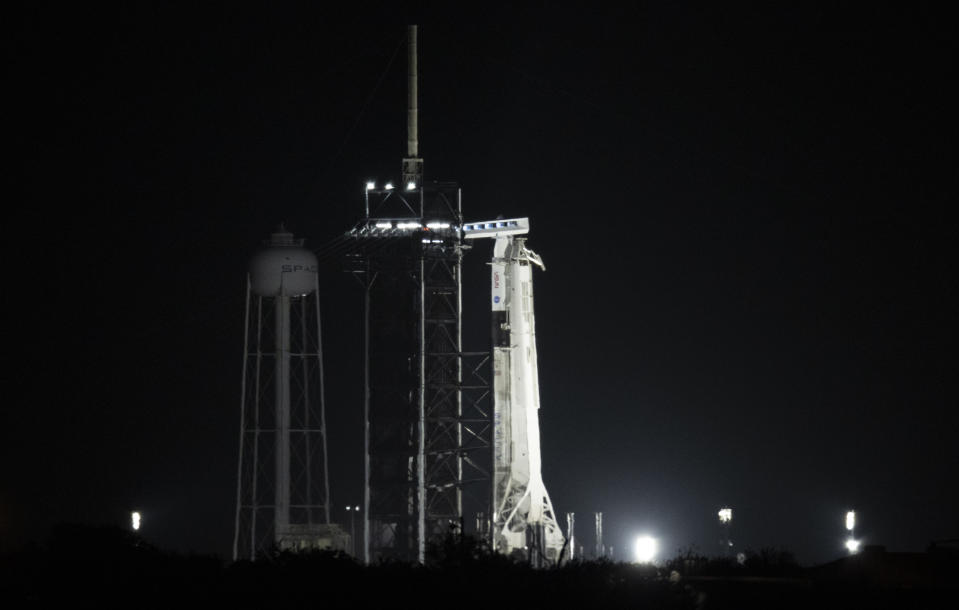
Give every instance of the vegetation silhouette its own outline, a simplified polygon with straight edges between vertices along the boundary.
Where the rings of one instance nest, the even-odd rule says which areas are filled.
[[[5,607],[112,607],[155,608],[190,605],[261,609],[290,603],[306,608],[322,607],[377,608],[399,605],[426,609],[499,605],[545,607],[620,608],[830,608],[863,607],[894,608],[928,607],[955,600],[959,556],[941,546],[926,554],[887,554],[877,551],[811,568],[799,566],[789,551],[770,547],[746,552],[745,560],[707,557],[688,547],[661,565],[639,565],[602,559],[597,561],[574,560],[544,569],[493,552],[487,541],[452,531],[428,545],[424,565],[385,559],[367,567],[345,553],[326,551],[299,553],[275,550],[252,561],[223,562],[217,557],[163,552],[130,531],[117,528],[66,524],[55,527],[48,541],[0,556],[0,603]],[[916,576],[908,587],[901,586],[901,575]],[[928,572],[934,580],[920,580]]]

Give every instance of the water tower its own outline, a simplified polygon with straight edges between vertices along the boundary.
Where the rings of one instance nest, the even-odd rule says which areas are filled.
[[[251,559],[269,550],[347,549],[349,537],[338,527],[329,523],[330,516],[317,259],[313,253],[281,225],[251,258],[248,275],[245,322],[237,496],[233,559]]]

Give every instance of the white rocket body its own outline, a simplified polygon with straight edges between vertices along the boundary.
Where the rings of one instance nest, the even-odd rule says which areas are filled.
[[[525,246],[525,239],[503,234],[496,235],[492,265],[491,305],[493,314],[494,418],[493,544],[496,550],[505,554],[521,554],[540,564],[558,561],[565,542],[542,478],[538,414],[540,403],[538,381],[532,277],[532,263],[544,268],[541,258]]]

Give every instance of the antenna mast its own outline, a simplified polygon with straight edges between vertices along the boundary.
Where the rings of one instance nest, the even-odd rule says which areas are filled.
[[[407,126],[408,130],[407,149],[407,156],[403,160],[402,173],[404,186],[412,185],[417,186],[421,185],[423,176],[423,160],[419,157],[418,144],[418,94],[417,87],[418,83],[417,64],[417,25],[409,25],[408,30],[408,117]]]

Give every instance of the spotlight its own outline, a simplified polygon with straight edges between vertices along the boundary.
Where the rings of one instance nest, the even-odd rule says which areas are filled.
[[[647,535],[637,538],[634,549],[637,563],[650,563],[654,560],[658,550],[658,540]]]

